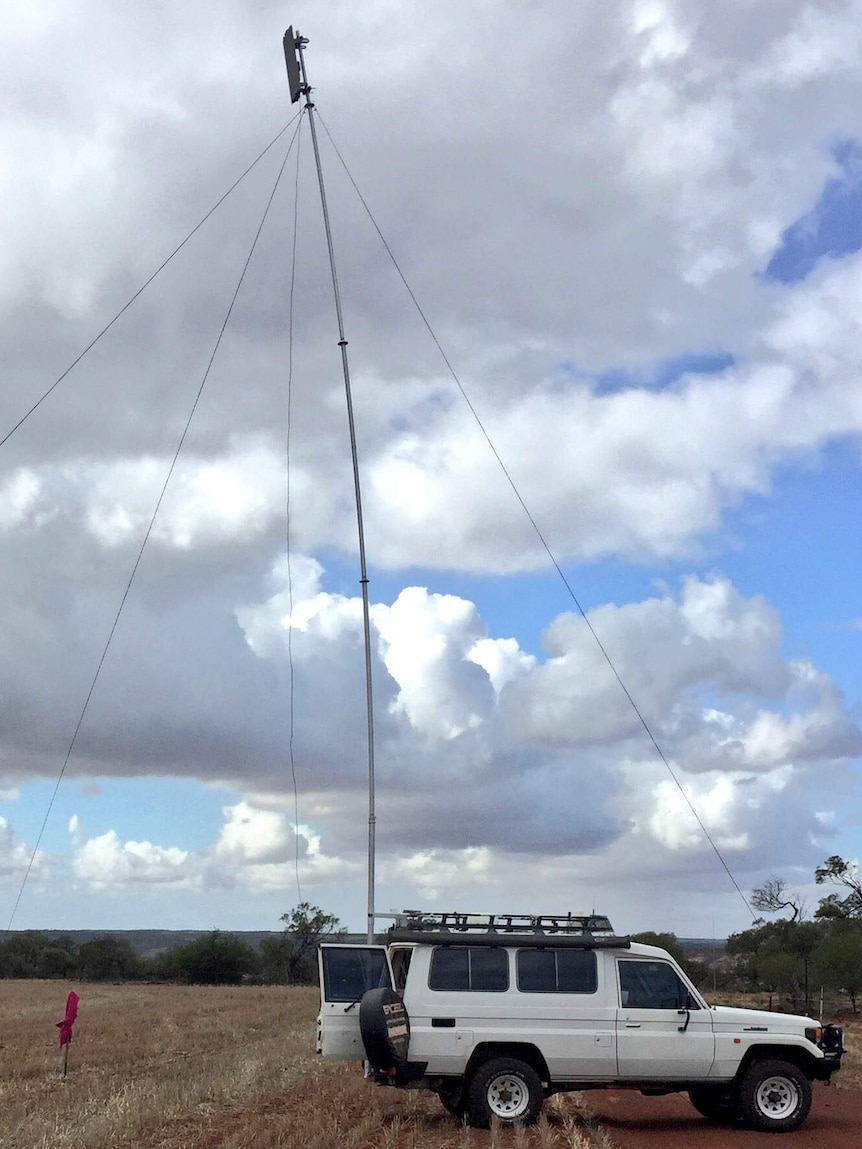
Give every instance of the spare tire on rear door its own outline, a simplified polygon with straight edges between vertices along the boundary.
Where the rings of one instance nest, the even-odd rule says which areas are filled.
[[[407,1061],[410,1035],[409,1019],[402,998],[388,986],[367,991],[361,999],[359,1010],[360,1030],[367,1058],[374,1071],[387,1072]]]

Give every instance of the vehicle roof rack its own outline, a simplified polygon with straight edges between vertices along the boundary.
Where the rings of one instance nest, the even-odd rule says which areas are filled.
[[[594,914],[537,915],[531,914],[475,914],[455,912],[434,912],[403,910],[388,931],[388,941],[468,946],[485,945],[544,945],[569,948],[629,947],[630,937],[615,935],[609,919],[605,915]]]

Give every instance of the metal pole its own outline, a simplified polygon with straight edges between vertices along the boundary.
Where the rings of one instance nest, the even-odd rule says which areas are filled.
[[[310,98],[311,88],[308,83],[303,50],[308,41],[297,33],[294,43],[298,53],[305,105],[311,131],[329,258],[339,335],[349,428],[356,504],[360,569],[360,583],[362,592],[366,685],[368,767],[368,869],[367,940],[371,944],[374,932],[376,827],[373,706],[370,616],[359,468],[347,350],[348,342],[345,337],[334,250],[314,116],[314,105]]]

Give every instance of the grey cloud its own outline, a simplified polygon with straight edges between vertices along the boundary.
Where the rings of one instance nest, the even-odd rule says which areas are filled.
[[[810,206],[829,171],[828,139],[859,131],[859,3],[834,4],[830,29],[803,0],[788,0],[778,13],[721,2],[569,4],[466,6],[319,5],[153,4],[127,9],[94,0],[63,12],[26,6],[0,42],[0,141],[8,162],[0,236],[0,340],[7,430],[42,393],[290,116],[280,42],[288,18],[307,35],[317,103],[517,483],[560,556],[690,556],[741,498],[768,490],[772,469],[860,429],[856,259],[785,296],[755,278],[783,228]],[[0,740],[9,777],[54,776],[120,597],[148,507],[119,476],[148,457],[165,466],[177,442],[286,145],[284,141],[3,449],[3,479],[27,466],[42,485],[28,514],[3,528],[0,567]],[[177,773],[283,790],[288,736],[283,632],[258,656],[248,646],[234,613],[267,598],[266,575],[286,532],[279,488],[286,425],[292,157],[187,441],[186,460],[216,461],[250,440],[270,452],[261,517],[245,535],[204,531],[193,499],[178,508],[175,484],[130,598],[69,770],[83,774]],[[473,618],[440,631],[450,644],[417,677],[461,734],[446,740],[414,726],[404,688],[376,657],[380,769],[393,854],[419,844],[457,849],[478,842],[535,854],[595,849],[626,839],[631,816],[620,808],[619,764],[638,750],[639,726],[571,618],[548,628],[549,658],[495,694],[466,651],[482,629]],[[545,561],[326,143],[324,153],[348,328],[374,562],[395,569],[525,570]],[[739,770],[755,695],[812,720],[782,759],[806,778],[859,751],[856,721],[822,683],[807,702],[789,697],[792,673],[778,654],[779,619],[764,602],[728,598],[725,636],[701,633],[672,596],[595,613],[644,711],[692,776]],[[356,532],[328,274],[307,138],[303,140],[291,407],[292,545],[352,555]],[[356,800],[364,785],[362,657],[356,630],[332,640],[294,631],[296,743],[302,792],[334,811],[319,818],[338,848],[361,850]],[[738,364],[716,380],[683,379],[666,393],[599,394],[595,374],[705,348],[731,351]],[[131,515],[135,530],[113,547],[91,533],[93,505]],[[702,717],[717,693],[733,724],[724,737]],[[809,829],[791,785],[775,805]],[[185,549],[170,528],[185,514],[199,517]]]

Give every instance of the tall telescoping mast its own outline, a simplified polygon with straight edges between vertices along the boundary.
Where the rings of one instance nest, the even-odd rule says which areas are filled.
[[[303,50],[309,42],[306,38],[294,32],[291,25],[285,33],[283,43],[291,100],[295,104],[303,95],[311,133],[331,272],[346,400],[354,481],[363,614],[367,720],[368,794],[367,941],[373,942],[375,913],[375,860],[376,840],[374,745],[372,672],[370,617],[359,467],[347,349],[332,237],[314,115],[314,106],[308,81]]]

